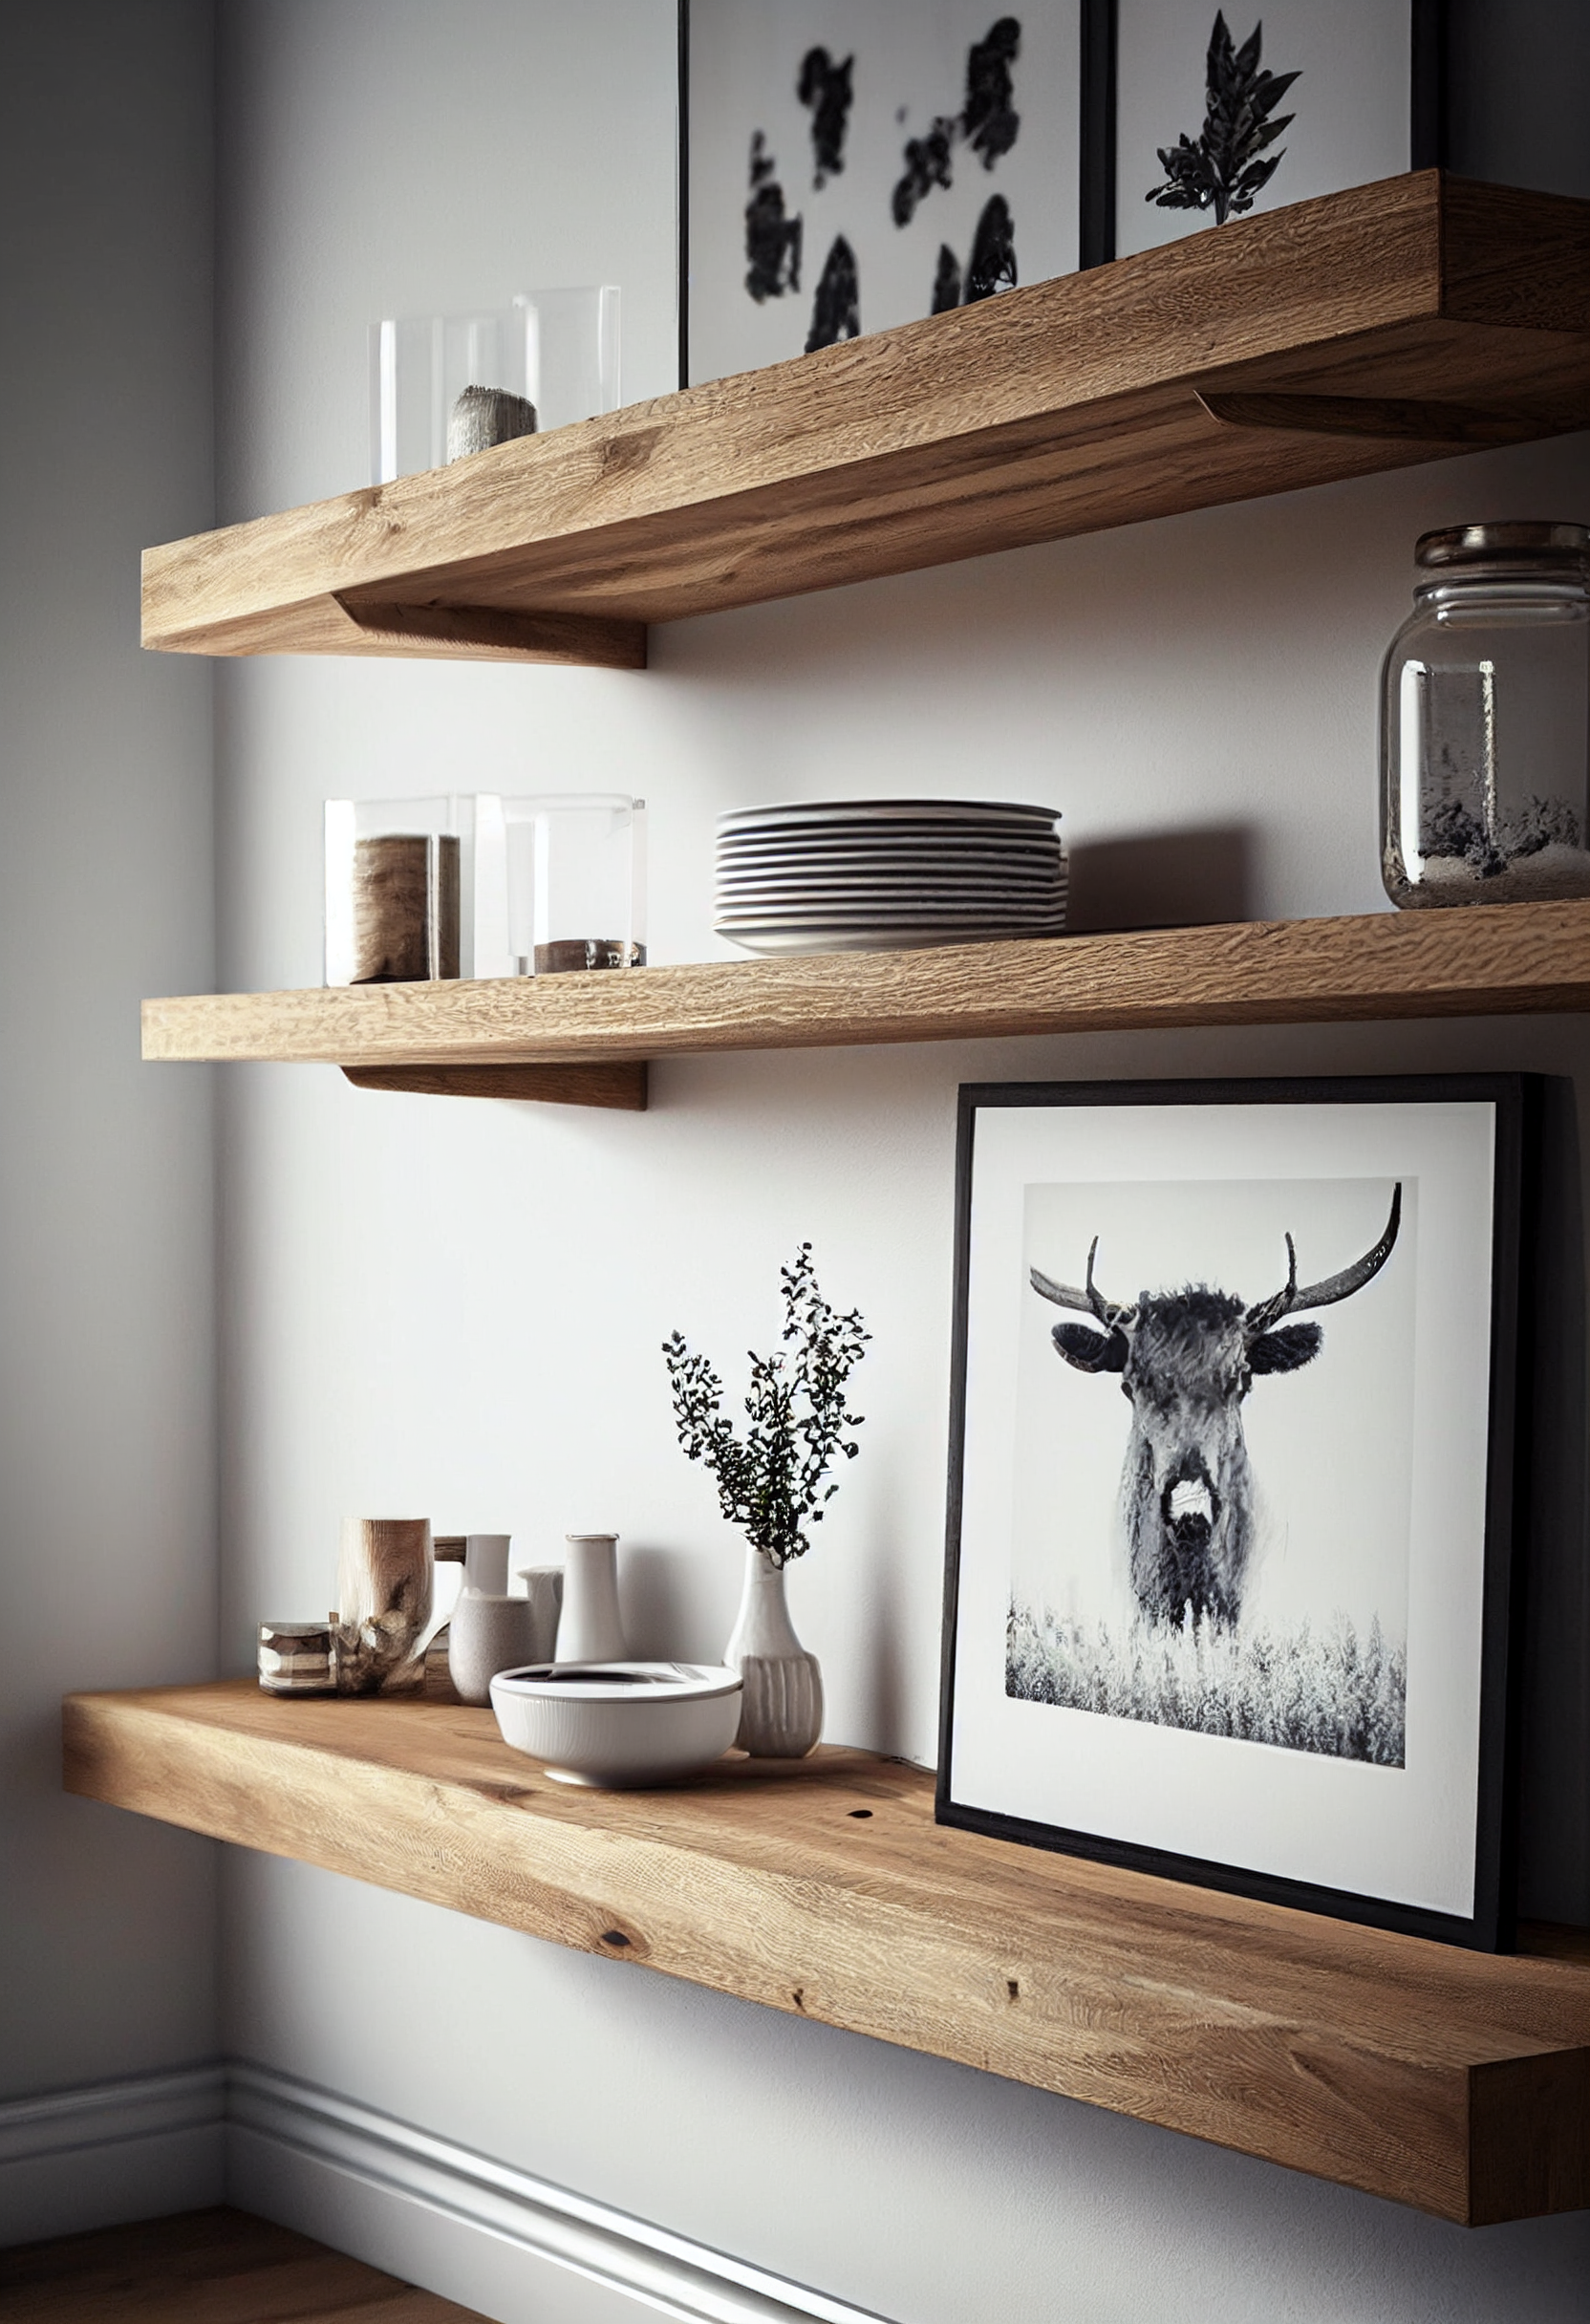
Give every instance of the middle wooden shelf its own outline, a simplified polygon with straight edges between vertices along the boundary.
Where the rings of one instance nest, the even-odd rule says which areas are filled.
[[[645,1062],[676,1054],[889,1044],[1088,1031],[1585,1010],[1590,1007],[1590,900],[970,944],[910,952],[863,952],[476,982],[437,981],[152,1000],[143,1004],[143,1058],[154,1062],[290,1061],[337,1064],[363,1085],[457,1094],[531,1097],[636,1109],[646,1105]]]

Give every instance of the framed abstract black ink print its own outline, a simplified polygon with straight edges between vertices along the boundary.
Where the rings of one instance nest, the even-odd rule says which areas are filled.
[[[1348,1082],[1011,1086],[961,1090],[950,1523],[938,1818],[949,1823],[1453,1942],[1493,1949],[1510,1941],[1509,1661],[1520,1255],[1535,1084],[1508,1076]]]
[[[1115,251],[1124,257],[1256,209],[1265,210],[1436,163],[1439,159],[1439,0],[1251,0],[1214,7],[1214,0],[1116,0]]]
[[[1035,0],[1007,15],[985,0],[688,0],[681,13],[681,385],[743,372],[1076,269],[1079,259],[1081,18],[1089,0]]]

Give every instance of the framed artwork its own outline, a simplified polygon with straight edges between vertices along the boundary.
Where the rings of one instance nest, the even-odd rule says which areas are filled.
[[[1441,0],[1277,0],[1215,7],[1213,0],[1115,0],[1114,254],[1129,255],[1256,209],[1270,209],[1439,161]]]
[[[681,134],[680,380],[683,386],[763,366],[1076,269],[1081,256],[1083,21],[1099,0],[1035,0],[1007,14],[987,0],[683,0],[680,21]]]
[[[1509,1683],[1521,1240],[1536,1084],[1504,1076],[1340,1081],[1021,1085],[961,1089],[951,1478],[938,1816],[942,1822],[1491,1950],[1510,1943]]]

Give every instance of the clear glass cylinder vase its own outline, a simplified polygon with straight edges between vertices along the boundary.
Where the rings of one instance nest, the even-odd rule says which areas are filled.
[[[1384,666],[1381,719],[1383,879],[1399,908],[1590,896],[1590,527],[1566,523],[1511,522],[1455,527],[1423,536],[1415,552],[1422,573],[1412,613],[1394,637]]]
[[[594,793],[503,799],[510,952],[513,973],[541,975],[645,965],[645,801],[622,795]]]
[[[400,801],[328,801],[325,805],[325,979],[328,986],[467,978],[473,974],[473,800],[440,796]]]
[[[505,307],[462,314],[383,319],[370,331],[371,482],[377,484],[444,464],[494,443],[558,427],[619,408],[619,290],[611,286],[533,290],[517,296]]]

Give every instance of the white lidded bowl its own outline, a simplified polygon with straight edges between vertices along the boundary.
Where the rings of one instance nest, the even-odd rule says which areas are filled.
[[[546,1763],[548,1775],[565,1783],[599,1788],[634,1788],[673,1782],[710,1764],[733,1744],[741,1714],[741,1677],[732,1668],[668,1662],[613,1661],[598,1663],[532,1666],[500,1672],[490,1680],[490,1701],[505,1743]]]

